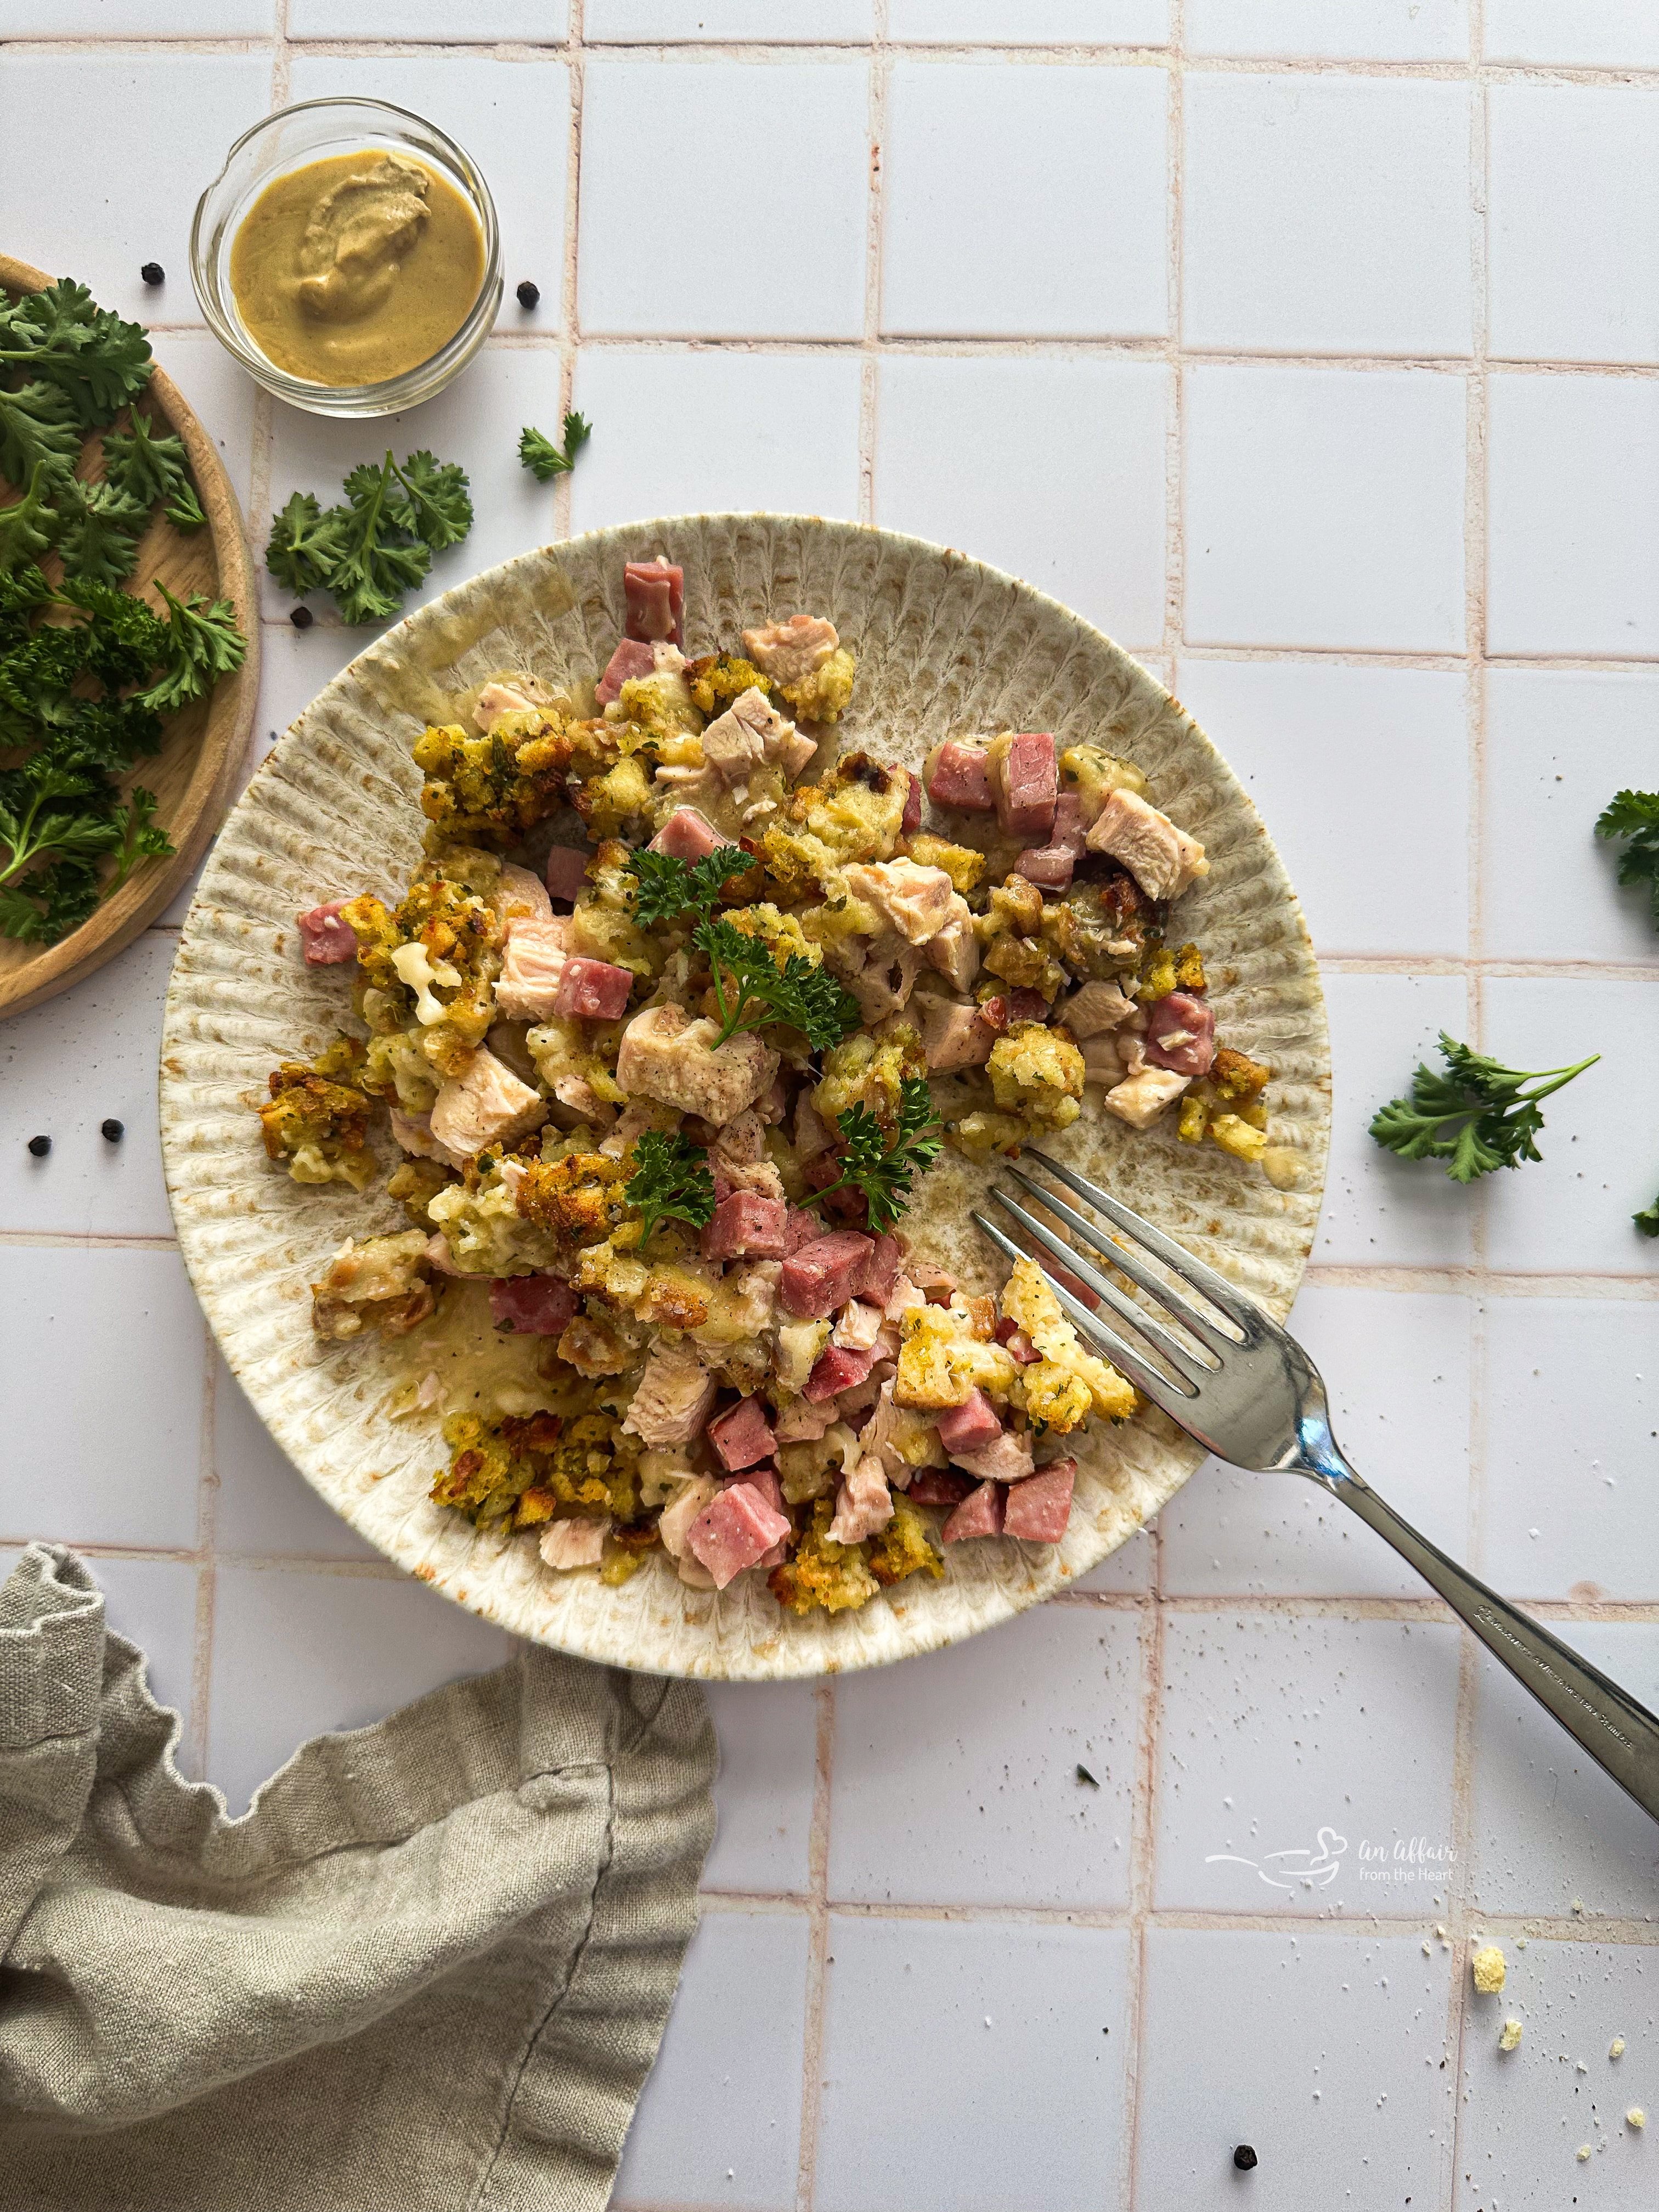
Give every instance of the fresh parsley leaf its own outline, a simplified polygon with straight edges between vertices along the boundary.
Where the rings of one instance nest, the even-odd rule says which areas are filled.
[[[106,477],[109,483],[148,509],[159,502],[167,502],[170,520],[173,504],[183,501],[197,520],[185,526],[194,528],[204,520],[182,441],[176,434],[155,433],[151,417],[134,408],[128,432],[108,431],[102,441]]]
[[[234,610],[228,599],[210,603],[198,595],[179,599],[158,579],[155,586],[167,607],[167,662],[164,673],[141,696],[141,704],[157,713],[168,713],[205,694],[221,675],[231,673],[242,665],[247,641],[235,625]]]
[[[736,1035],[779,1021],[799,1030],[813,1050],[827,1049],[860,1025],[861,1016],[857,1001],[827,969],[795,953],[788,955],[780,968],[767,946],[726,920],[706,920],[694,932],[693,942],[709,959],[721,1024],[714,1049]]]
[[[890,1144],[880,1121],[860,1103],[836,1116],[842,1139],[836,1155],[843,1170],[836,1181],[807,1197],[806,1204],[816,1204],[832,1191],[851,1187],[866,1197],[870,1228],[878,1235],[893,1227],[910,1203],[915,1175],[932,1165],[943,1148],[944,1131],[925,1077],[901,1079],[897,1134]]]
[[[659,1220],[672,1218],[700,1229],[712,1218],[715,1207],[714,1185],[706,1164],[706,1153],[678,1132],[671,1135],[647,1129],[637,1140],[634,1150],[635,1170],[623,1193],[626,1202],[638,1210],[641,1219],[641,1243],[648,1239]]]
[[[71,478],[80,453],[82,434],[73,404],[63,391],[52,384],[37,380],[25,383],[14,390],[0,390],[0,473],[15,485],[31,482],[37,466],[42,467],[49,482],[60,487]]]
[[[626,866],[635,880],[635,918],[644,928],[672,922],[688,914],[702,921],[711,915],[726,880],[755,865],[739,846],[724,844],[694,866],[670,854],[639,848],[631,852]]]
[[[1466,1184],[1487,1173],[1541,1158],[1534,1140],[1543,1124],[1540,1103],[1599,1060],[1597,1054],[1571,1066],[1536,1072],[1512,1070],[1441,1033],[1438,1042],[1444,1071],[1419,1065],[1409,1097],[1395,1098],[1378,1111],[1369,1127],[1376,1142],[1406,1159],[1439,1159],[1451,1180]]]
[[[190,535],[204,526],[207,519],[193,483],[190,482],[182,486],[164,506],[163,512],[167,519],[180,534]]]
[[[0,511],[0,574],[9,575],[20,570],[45,579],[35,564],[40,556],[48,550],[57,532],[58,517],[46,495],[46,473],[44,463],[37,460],[23,498]]]
[[[390,453],[386,459],[396,482],[386,508],[392,523],[436,552],[462,541],[469,533],[474,517],[467,476],[458,464],[440,464],[430,452],[423,449],[406,457],[400,469],[392,465]]]
[[[1617,793],[1598,818],[1595,827],[1598,838],[1628,840],[1619,860],[1618,879],[1622,885],[1646,882],[1649,885],[1652,915],[1656,927],[1659,927],[1659,793],[1625,789]]]
[[[295,491],[275,518],[265,555],[267,568],[284,588],[299,597],[325,587],[339,552],[340,527],[347,512],[341,507],[323,510],[313,494]]]
[[[116,871],[109,888],[112,889],[124,883],[135,866],[143,859],[172,855],[175,849],[165,829],[154,821],[157,801],[155,794],[141,787],[134,786],[128,805],[117,809],[113,819],[120,830],[120,842],[115,848]]]
[[[1656,1198],[1653,1205],[1637,1212],[1632,1217],[1634,1224],[1642,1235],[1650,1237],[1659,1237],[1659,1198]]]
[[[356,625],[395,616],[406,592],[425,580],[434,552],[460,541],[471,528],[474,515],[465,474],[456,464],[441,464],[425,449],[408,456],[400,469],[389,448],[382,462],[361,464],[345,479],[343,503],[324,509],[313,494],[295,493],[275,519],[266,550],[266,566],[280,582],[300,597],[317,588],[330,591],[345,622]]]
[[[62,392],[83,428],[101,427],[143,388],[154,368],[147,334],[142,326],[98,306],[86,286],[65,278],[40,292],[22,297],[4,326],[0,362],[18,364],[32,379],[41,380]]]
[[[563,446],[556,446],[544,434],[532,426],[526,426],[521,431],[519,450],[520,462],[539,482],[545,483],[573,469],[578,453],[592,435],[592,427],[580,413],[572,411],[563,416]]]
[[[131,574],[137,562],[138,541],[149,522],[149,507],[109,483],[84,483],[76,478],[69,487],[60,511],[64,518],[58,546],[66,574],[75,580],[88,580],[114,587]]]

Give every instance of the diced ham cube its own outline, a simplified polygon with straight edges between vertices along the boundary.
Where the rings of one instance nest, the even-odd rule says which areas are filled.
[[[1054,823],[1049,839],[1049,846],[1068,852],[1075,860],[1082,858],[1086,849],[1086,836],[1091,819],[1079,793],[1061,790],[1057,797]]]
[[[913,1474],[906,1494],[913,1503],[951,1506],[958,1505],[975,1487],[970,1477],[949,1470],[922,1468]]]
[[[1067,848],[1055,843],[1024,850],[1013,863],[1014,871],[1040,889],[1060,894],[1071,888],[1076,858]]]
[[[561,1334],[578,1311],[580,1300],[569,1284],[552,1275],[532,1275],[493,1279],[489,1286],[492,1319],[496,1328],[509,1333],[556,1337]]]
[[[555,845],[549,849],[545,866],[544,879],[550,899],[574,906],[586,883],[589,854],[580,848]]]
[[[719,834],[697,809],[689,806],[677,807],[651,842],[649,848],[693,866],[707,857],[722,842]]]
[[[935,805],[987,812],[994,811],[997,802],[991,785],[986,749],[956,740],[947,740],[929,754],[922,772],[927,793]]]
[[[595,690],[596,702],[601,708],[618,699],[623,683],[652,675],[654,668],[654,652],[651,643],[630,635],[620,641],[610,659]]]
[[[1205,1000],[1188,993],[1176,991],[1153,1003],[1150,1008],[1144,1049],[1146,1060],[1156,1066],[1194,1079],[1208,1073],[1216,1056],[1214,1011]]]
[[[996,1326],[995,1338],[1019,1364],[1036,1364],[1042,1355],[1026,1332],[1010,1318],[1004,1317]]]
[[[876,1247],[874,1240],[859,1231],[843,1231],[820,1235],[803,1244],[783,1260],[779,1300],[785,1311],[799,1319],[823,1319],[847,1303],[849,1298],[871,1287],[868,1279]],[[896,1267],[896,1245],[892,1272]]]
[[[728,1473],[749,1468],[773,1458],[775,1440],[773,1428],[759,1400],[750,1395],[708,1425],[707,1437]]]
[[[1050,1462],[1027,1479],[1015,1482],[1007,1491],[1003,1530],[1007,1535],[1030,1541],[1054,1543],[1062,1540],[1068,1522],[1078,1465],[1073,1457]]]
[[[952,1461],[983,1480],[1006,1482],[1017,1481],[1031,1474],[1033,1462],[1030,1435],[1004,1431],[982,1445],[969,1449],[951,1451]]]
[[[914,772],[908,772],[908,789],[901,823],[901,835],[906,836],[913,836],[921,827],[924,792],[922,781]]]
[[[1016,988],[1008,993],[1006,1003],[1009,1024],[1038,1022],[1046,1022],[1049,1014],[1049,1003],[1038,991],[1024,988]]]
[[[940,1532],[941,1542],[948,1544],[1002,1534],[1005,1492],[994,1482],[985,1481],[971,1491],[946,1519]]]
[[[748,1469],[740,1480],[756,1492],[771,1510],[787,1518],[787,1512],[775,1468],[768,1464]],[[763,1569],[769,1569],[781,1563],[786,1554],[786,1544],[781,1539],[755,1564]]]
[[[677,647],[683,647],[683,568],[670,564],[660,555],[653,562],[625,563],[626,638],[650,642],[670,639]]]
[[[824,1234],[823,1224],[820,1216],[813,1209],[792,1207],[788,1209],[785,1228],[787,1258],[807,1245],[821,1240]]]
[[[975,1385],[963,1405],[941,1411],[936,1421],[940,1439],[954,1460],[961,1460],[963,1454],[989,1444],[1004,1433],[1002,1424],[985,1392]]]
[[[758,1564],[767,1552],[789,1534],[791,1524],[785,1516],[773,1510],[753,1485],[741,1482],[722,1491],[690,1524],[686,1539],[688,1550],[711,1575],[716,1589],[724,1589],[739,1573]]]
[[[342,919],[343,900],[318,905],[296,917],[302,941],[304,962],[308,965],[339,965],[356,958],[359,944],[352,927]]]
[[[892,1291],[902,1255],[897,1239],[890,1234],[877,1237],[862,1279],[854,1285],[854,1293],[875,1304],[884,1305]]]
[[[736,1189],[717,1205],[714,1214],[700,1234],[700,1253],[705,1260],[721,1261],[739,1257],[780,1260],[787,1256],[787,1204],[758,1193]]]
[[[625,1011],[634,980],[630,970],[602,961],[578,957],[568,960],[563,969],[554,1008],[555,1016],[615,1021]]]
[[[873,1347],[858,1352],[832,1344],[827,1346],[814,1365],[805,1384],[803,1395],[815,1403],[837,1396],[840,1393],[866,1381],[877,1356]]]
[[[1058,794],[1057,758],[1054,737],[1046,733],[1017,733],[1006,741],[993,774],[999,824],[1007,836],[1030,838],[1046,843],[1052,833]]]

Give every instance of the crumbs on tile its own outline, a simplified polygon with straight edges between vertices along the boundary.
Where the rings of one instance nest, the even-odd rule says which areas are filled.
[[[1617,2035],[1610,2044],[1607,2055],[1610,2059],[1616,2060],[1623,2057],[1626,2046],[1625,2038]]]
[[[1498,1946],[1487,1945],[1475,1951],[1470,1959],[1474,1990],[1482,1996],[1501,1994],[1505,1984],[1506,1963],[1504,1953]]]
[[[1644,2108],[1633,2106],[1626,2110],[1625,2116],[1626,2124],[1633,2130],[1639,2130],[1645,2127],[1646,2115]]]
[[[1522,2034],[1522,2023],[1517,2019],[1512,2017],[1504,2020],[1498,2039],[1498,2047],[1501,2051],[1511,2052],[1520,2045]]]

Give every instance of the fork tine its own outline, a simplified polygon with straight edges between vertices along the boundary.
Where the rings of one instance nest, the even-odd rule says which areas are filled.
[[[1259,1308],[1224,1277],[1197,1259],[1185,1248],[1122,1204],[1036,1147],[1025,1146],[1025,1156],[1038,1161],[1096,1210],[1101,1212],[1252,1337],[1272,1325]]]
[[[1237,1347],[1237,1341],[1216,1328],[1131,1252],[1009,1161],[1003,1166],[1054,1216],[1152,1297],[1206,1347],[1219,1357]],[[1125,1299],[1116,1310],[1141,1327],[1140,1310]],[[1174,1340],[1164,1339],[1174,1348]]]
[[[1045,1273],[1045,1281],[1072,1321],[1096,1351],[1107,1357],[1124,1376],[1182,1425],[1194,1393],[1184,1392],[1098,1320],[1073,1294]],[[1000,1227],[975,1210],[969,1218],[1012,1261],[1030,1258]]]
[[[988,1194],[1036,1240],[1079,1276],[1091,1290],[1121,1319],[1136,1329],[1184,1378],[1200,1384],[1213,1370],[1194,1358],[1189,1348],[1178,1341],[1144,1310],[1127,1297],[1102,1273],[996,1185]],[[1060,1210],[1069,1216],[1069,1207]]]

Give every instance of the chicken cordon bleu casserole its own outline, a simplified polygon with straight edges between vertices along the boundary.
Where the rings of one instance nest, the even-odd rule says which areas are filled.
[[[1265,1102],[1271,1069],[1218,1042],[1200,949],[1170,925],[1176,902],[1209,866],[1202,845],[1159,809],[1139,769],[1100,746],[1022,731],[954,736],[928,754],[921,775],[837,740],[854,690],[855,657],[830,622],[805,611],[744,629],[731,648],[685,657],[683,572],[661,557],[626,566],[626,632],[598,679],[555,690],[526,671],[504,671],[417,740],[424,854],[398,906],[331,884],[297,923],[304,961],[342,971],[341,1035],[313,1060],[276,1067],[260,1115],[268,1156],[299,1182],[368,1189],[397,1146],[386,1190],[410,1225],[346,1241],[313,1287],[314,1330],[331,1342],[374,1330],[410,1340],[398,1413],[441,1423],[447,1452],[431,1497],[483,1529],[537,1547],[546,1571],[625,1582],[659,1548],[684,1583],[705,1590],[757,1573],[791,1612],[858,1608],[906,1577],[943,1576],[947,1547],[976,1539],[1054,1545],[1066,1534],[1077,1469],[1066,1438],[1138,1410],[1131,1385],[1085,1346],[1034,1262],[1018,1261],[999,1296],[973,1295],[927,1255],[927,1176],[946,1146],[980,1161],[1060,1131],[1085,1112],[1223,1149],[1244,1173],[1278,1174]],[[463,1310],[516,1359],[512,1389],[421,1354]]]

